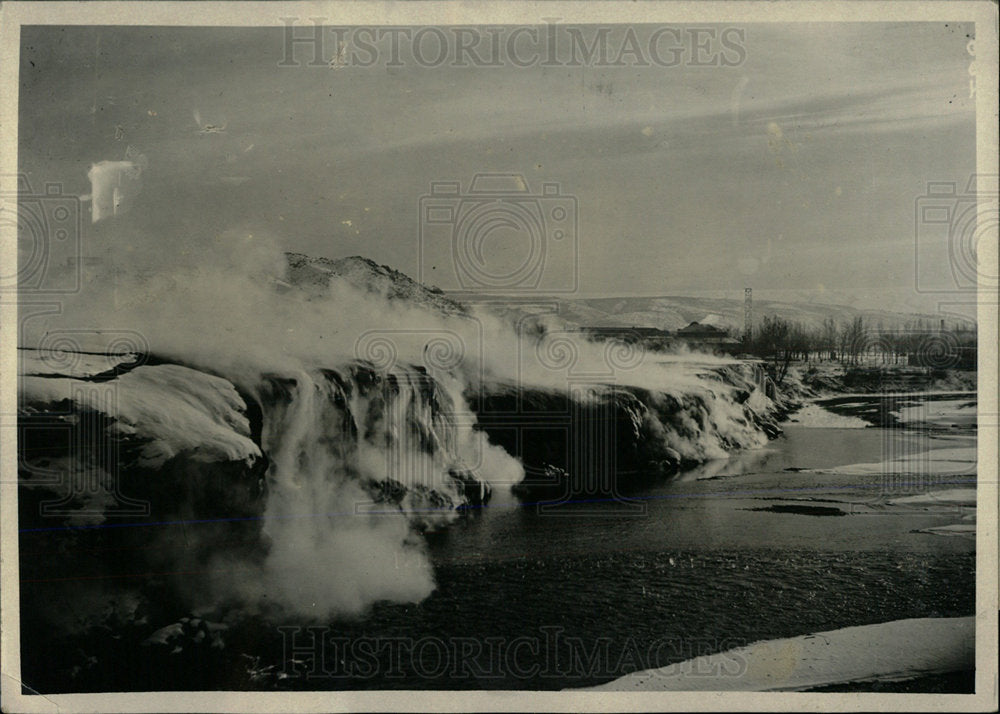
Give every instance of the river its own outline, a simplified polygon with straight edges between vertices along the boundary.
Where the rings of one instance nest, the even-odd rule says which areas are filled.
[[[928,421],[897,423],[894,427],[838,428],[807,426],[808,419],[783,424],[784,434],[760,449],[711,462],[618,498],[588,499],[553,507],[519,501],[505,484],[494,484],[494,499],[446,529],[425,536],[437,589],[419,604],[376,603],[361,619],[281,625],[246,611],[190,613],[210,620],[226,619],[224,646],[194,637],[195,646],[177,650],[143,644],[152,626],[141,612],[117,630],[89,635],[85,644],[65,640],[66,662],[80,662],[84,645],[90,662],[108,666],[55,670],[36,648],[25,648],[25,665],[38,687],[75,691],[202,689],[557,689],[601,684],[631,672],[664,666],[760,641],[909,618],[966,616],[974,613],[975,572],[974,513],[968,502],[975,484],[975,463],[937,461],[930,456],[966,452],[976,444],[975,426],[968,417],[969,395],[959,400],[908,397],[903,409],[937,401]],[[854,397],[825,404],[842,416],[887,413],[879,397]],[[913,475],[882,468],[842,468],[908,458],[920,466]],[[49,636],[40,621],[21,631],[25,638]],[[740,676],[736,666],[702,674],[709,677]],[[425,567],[425,560],[396,562],[396,568]],[[953,494],[943,502],[926,501],[928,494]],[[963,418],[951,421],[946,407],[960,410]]]
[[[975,586],[975,545],[973,537],[946,537],[922,531],[969,518],[969,507],[907,505],[898,499],[923,493],[975,487],[975,464],[961,473],[903,476],[874,473],[845,474],[812,471],[976,444],[971,429],[813,428],[786,423],[784,434],[764,448],[701,466],[657,486],[630,493],[623,500],[607,499],[547,508],[519,502],[500,487],[492,503],[429,542],[439,587],[421,605],[379,605],[362,621],[331,623],[321,655],[313,631],[284,631],[281,688],[553,688],[598,684],[638,669],[656,667],[761,640],[913,617],[947,617],[973,614]],[[736,670],[706,676],[736,676]]]

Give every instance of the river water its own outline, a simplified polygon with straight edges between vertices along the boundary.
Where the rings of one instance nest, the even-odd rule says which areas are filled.
[[[914,617],[954,617],[974,614],[975,542],[969,533],[949,537],[924,531],[973,521],[970,507],[898,500],[915,495],[975,487],[975,466],[903,477],[875,470],[836,474],[842,465],[886,461],[922,452],[975,446],[975,426],[966,419],[954,425],[932,409],[934,424],[887,428],[815,428],[789,422],[783,435],[763,448],[704,465],[616,499],[594,499],[552,507],[520,502],[504,484],[495,484],[493,501],[427,540],[437,587],[421,604],[377,604],[363,618],[287,627],[243,612],[229,623],[221,649],[208,645],[177,652],[141,644],[150,627],[141,623],[86,642],[90,659],[102,666],[48,676],[48,664],[28,657],[26,670],[43,690],[79,691],[196,689],[556,689],[600,684],[634,671],[658,667],[764,640]],[[873,400],[861,398],[829,406],[844,414],[865,412]],[[739,665],[698,675],[740,676]],[[421,567],[419,563],[396,562],[398,568]]]
[[[854,475],[805,471],[888,459],[930,450],[976,445],[974,430],[810,428],[788,424],[784,435],[763,449],[705,465],[659,485],[611,499],[548,508],[519,502],[500,487],[489,506],[429,541],[438,585],[436,592],[419,605],[380,605],[363,621],[331,623],[321,645],[318,631],[290,630],[282,632],[281,679],[274,684],[282,688],[398,688],[402,689],[559,688],[597,684],[636,670],[660,666],[762,640],[906,618],[971,615],[974,607],[975,540],[971,537],[945,537],[918,531],[970,519],[971,509],[896,505],[897,498],[933,491],[974,487],[975,472],[903,477],[874,473]],[[704,676],[739,676],[738,667]]]

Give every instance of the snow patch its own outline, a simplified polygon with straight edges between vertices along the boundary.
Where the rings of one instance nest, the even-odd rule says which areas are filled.
[[[951,524],[951,525],[932,527],[918,530],[915,532],[934,535],[947,536],[958,536],[975,537],[976,533],[976,524]]]
[[[637,672],[587,690],[620,691],[722,691],[798,691],[842,683],[869,681],[900,681],[926,675],[975,669],[975,617],[959,618],[920,618],[847,628],[791,638],[766,641],[712,655],[699,657],[662,668]]]
[[[20,363],[20,373],[24,375],[55,375],[69,377],[89,377],[109,371],[121,364],[129,364],[138,360],[140,356],[135,353],[111,354],[98,354],[73,351],[51,350],[25,350],[18,351]]]
[[[976,507],[976,499],[977,493],[975,488],[960,488],[935,491],[894,499],[890,504],[917,504],[940,505],[950,505]]]
[[[851,464],[822,469],[806,469],[802,472],[817,473],[833,473],[855,475],[870,474],[874,475],[890,473],[899,474],[941,475],[970,474],[975,472],[977,461],[977,451],[975,446],[925,451],[907,455],[897,459],[875,462]]]
[[[157,467],[181,452],[187,452],[192,459],[203,462],[222,461],[252,461],[262,456],[260,449],[250,438],[249,422],[244,414],[245,404],[232,384],[224,379],[178,365],[140,366],[116,379],[104,382],[24,376],[20,383],[22,399],[31,405],[52,405],[68,399],[79,409],[101,412],[116,420],[113,428],[118,435],[135,437],[148,442],[141,446],[139,464],[146,467]]]
[[[896,414],[899,421],[905,424],[924,424],[938,426],[964,425],[975,426],[977,415],[977,403],[974,399],[946,400],[925,402],[918,405],[901,408]]]
[[[869,423],[856,417],[838,415],[816,404],[811,403],[789,416],[787,421],[796,425],[811,428],[843,428],[854,429],[869,428]]]

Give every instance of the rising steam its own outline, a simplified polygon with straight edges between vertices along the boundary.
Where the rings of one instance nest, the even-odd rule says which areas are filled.
[[[261,446],[270,461],[263,533],[268,551],[264,561],[250,564],[252,577],[216,579],[215,593],[271,607],[292,616],[321,618],[333,614],[358,614],[375,601],[417,602],[434,590],[433,572],[417,530],[450,522],[467,486],[450,475],[475,472],[477,478],[505,488],[523,477],[521,464],[477,431],[463,393],[499,384],[557,392],[571,390],[597,399],[607,389],[632,385],[678,401],[696,399],[692,424],[667,428],[651,409],[642,428],[684,454],[697,458],[722,455],[726,444],[752,445],[759,436],[745,420],[742,408],[708,367],[725,361],[706,356],[652,355],[625,345],[594,344],[538,318],[531,329],[518,329],[491,312],[477,309],[470,315],[444,315],[424,305],[393,301],[334,278],[323,292],[300,290],[288,285],[286,256],[275,243],[255,234],[234,232],[210,241],[194,254],[138,234],[131,237],[131,250],[112,252],[61,316],[31,321],[24,344],[42,341],[46,330],[87,330],[89,350],[108,345],[121,330],[140,332],[155,355],[222,378],[259,402],[263,415]],[[159,400],[172,429],[198,434],[208,431],[184,410]],[[373,488],[402,486],[402,499],[372,500]],[[244,432],[231,441],[252,452]]]

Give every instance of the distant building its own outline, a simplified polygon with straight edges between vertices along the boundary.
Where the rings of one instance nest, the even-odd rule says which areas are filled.
[[[637,343],[651,349],[661,349],[667,346],[670,340],[670,332],[649,327],[600,326],[582,327],[581,331],[596,341],[604,341],[615,340],[631,344]]]
[[[650,327],[600,326],[582,327],[581,331],[595,341],[617,340],[631,344],[640,344],[648,349],[665,349],[674,344],[682,343],[705,350],[734,354],[740,352],[742,342],[733,338],[724,330],[713,325],[693,322],[673,333],[668,331]]]
[[[724,330],[713,325],[696,322],[692,322],[675,332],[674,336],[675,340],[693,346],[712,349],[714,351],[733,353],[738,352],[741,348],[740,341],[732,337]]]

